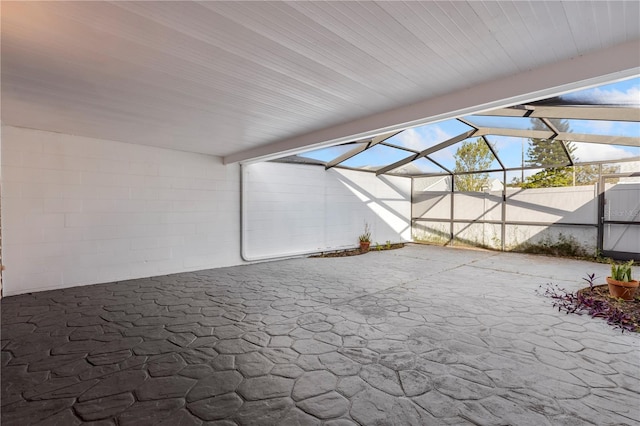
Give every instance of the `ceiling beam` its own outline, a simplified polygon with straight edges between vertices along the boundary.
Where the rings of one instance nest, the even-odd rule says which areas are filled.
[[[499,128],[483,127],[478,130],[477,136],[493,135],[496,136],[506,136],[527,138],[544,139],[552,139],[556,135],[553,131],[549,130],[516,129],[512,128]]]
[[[474,114],[480,116],[489,116],[512,117],[524,117],[529,115],[532,110],[520,105],[515,106],[495,109],[494,110],[481,112]]]
[[[640,109],[631,107],[619,107],[609,106],[605,107],[587,106],[576,107],[572,106],[535,106],[529,117],[556,119],[604,120],[605,121],[621,121],[636,122],[640,121]]]
[[[612,136],[604,135],[582,134],[566,132],[560,132],[556,139],[567,141],[614,145],[628,146],[633,147],[640,147],[640,137]]]
[[[619,79],[631,77],[638,74],[638,62],[637,57],[638,41],[634,40],[611,47],[588,53],[487,82],[439,96],[428,98],[419,102],[349,121],[303,135],[294,137],[230,154],[223,158],[224,163],[261,161],[308,150],[375,136],[384,133],[503,107],[520,104]]]
[[[597,106],[540,106],[524,105],[524,106],[501,108],[495,110],[478,113],[474,115],[485,116],[522,117],[538,118],[561,119],[595,120],[636,122],[640,121],[640,108],[635,107]]]
[[[640,147],[640,138],[636,137],[600,135],[573,133],[571,132],[560,132],[556,135],[553,131],[541,130],[513,129],[507,128],[480,128],[476,136],[494,135],[495,136],[505,136],[541,139],[552,139],[566,141],[606,144],[636,147]]]

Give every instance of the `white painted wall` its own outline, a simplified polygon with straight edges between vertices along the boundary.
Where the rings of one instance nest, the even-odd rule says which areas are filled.
[[[7,268],[3,276],[5,295],[225,266],[240,264],[240,183],[238,165],[224,166],[218,157],[34,130],[2,126],[2,189],[3,261]]]
[[[326,170],[319,166],[262,162],[243,167],[244,201],[244,243],[246,257],[250,260],[354,247],[358,245],[358,235],[362,233],[365,221],[371,225],[373,243],[410,241],[411,187],[410,179],[395,177],[377,177],[372,173],[359,172],[337,169]]]

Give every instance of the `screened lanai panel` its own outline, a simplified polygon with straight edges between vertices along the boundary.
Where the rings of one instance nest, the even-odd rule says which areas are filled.
[[[451,198],[453,194],[449,192],[433,191],[420,191],[414,193],[412,204],[412,217],[414,218],[428,220],[450,220],[451,216]]]
[[[561,167],[570,165],[571,161],[562,145],[562,141],[558,140],[551,140],[545,139],[543,143],[539,143],[536,149],[532,151],[528,150],[525,159],[525,166],[534,167],[538,166],[543,167]]]
[[[595,135],[614,136],[623,136],[640,138],[640,123],[638,122],[615,121],[601,120],[587,120],[569,119],[565,121],[568,123],[571,133]]]
[[[572,142],[571,145],[576,149],[571,152],[574,162],[589,162],[609,160],[618,160],[635,157],[640,157],[640,146],[634,147],[609,144],[599,144],[579,142]]]
[[[328,162],[364,144],[360,144],[350,143],[351,144],[338,145],[306,152],[298,154],[299,158],[300,157],[308,158],[324,162]]]
[[[411,156],[412,154],[403,150],[378,144],[339,164],[347,167],[374,171],[397,161],[405,159]]]
[[[552,169],[585,163],[620,161],[640,156],[640,100],[637,96],[640,78],[629,80],[560,96],[551,99],[541,100],[433,123],[382,135],[365,142],[359,140],[346,144],[299,154],[300,158],[323,162],[327,167],[340,166],[366,171],[375,171],[377,175],[388,174],[411,177],[439,174],[463,175],[467,173],[523,169],[518,176],[509,175],[508,184],[516,184],[532,174],[531,169]],[[487,146],[475,151],[468,149],[470,144],[485,140]],[[586,180],[575,180],[574,184],[585,185]]]
[[[454,190],[457,192],[494,192],[498,193],[502,191],[504,186],[502,180],[503,180],[503,176],[502,172],[495,172],[491,173],[483,172],[478,173],[460,174],[454,176]],[[464,205],[462,208],[466,208]]]
[[[634,89],[637,85],[639,80],[637,77],[626,80],[610,83],[587,89],[580,90],[537,102],[552,105],[581,105],[589,107],[594,105],[603,106],[611,105],[616,106],[636,106],[640,105],[640,98]]]
[[[524,181],[525,176],[525,172],[529,173],[531,171],[529,170],[525,170],[521,169],[519,170],[515,170],[507,171],[506,174],[506,183],[508,187],[511,186],[516,186],[520,185],[521,182]]]
[[[392,170],[390,173],[395,174],[408,175],[431,174],[444,173],[445,171],[429,160],[423,157],[420,158],[409,163]]]
[[[620,162],[602,163],[603,174],[619,173],[624,174],[636,173],[640,172],[640,158],[635,157],[637,158],[631,161]],[[620,183],[640,183],[640,176],[625,176],[621,177],[617,177],[614,181]]]
[[[526,165],[526,158],[531,142],[531,140],[527,138],[504,136],[488,135],[484,137],[491,145],[505,168],[518,168]]]
[[[454,194],[454,203],[459,206],[454,213],[454,220],[474,222],[472,221],[500,221],[502,217],[501,213],[502,197],[502,191],[496,192],[478,192],[458,193]]]
[[[592,224],[594,219],[597,215],[597,200],[594,196],[594,186],[570,187],[552,187],[528,189],[514,188],[507,188],[506,213],[506,220],[511,222],[557,224],[561,223]]]
[[[399,146],[420,152],[432,147],[455,136],[471,130],[471,127],[457,120],[452,119],[441,122],[426,125],[414,128],[408,129],[388,139],[384,143],[386,144]]]
[[[457,172],[468,172],[486,170],[497,170],[502,168],[487,145],[482,138],[467,138],[467,139],[449,146],[433,153],[430,157],[447,169]]]
[[[461,245],[497,249],[501,249],[501,228],[500,224],[488,223],[468,223],[463,222],[459,223],[454,223],[453,232],[454,241],[456,245]]]

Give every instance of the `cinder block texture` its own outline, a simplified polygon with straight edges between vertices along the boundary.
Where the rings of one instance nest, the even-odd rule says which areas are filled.
[[[284,256],[301,253],[354,247],[358,245],[358,237],[364,230],[365,222],[371,227],[373,244],[378,243],[408,241],[411,237],[411,182],[409,178],[378,176],[371,173],[339,169],[325,170],[323,166],[274,163],[258,163],[247,166],[243,171],[244,201],[244,231],[245,254],[250,260],[276,256]]]
[[[2,126],[2,189],[3,261],[7,268],[3,275],[5,295],[136,278],[232,265],[241,263],[239,242],[240,224],[240,179],[237,165],[224,165],[218,157],[35,130]]]

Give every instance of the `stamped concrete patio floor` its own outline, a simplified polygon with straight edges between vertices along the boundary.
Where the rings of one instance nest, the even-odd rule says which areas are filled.
[[[2,300],[2,425],[74,425],[92,421],[94,425],[391,425],[471,424],[492,425],[631,425],[640,423],[640,337],[609,328],[604,321],[561,313],[551,307],[550,300],[535,294],[537,286],[552,281],[573,290],[582,287],[581,277],[590,272],[605,276],[607,265],[525,255],[411,245],[402,249],[344,258],[303,258],[8,297]]]

